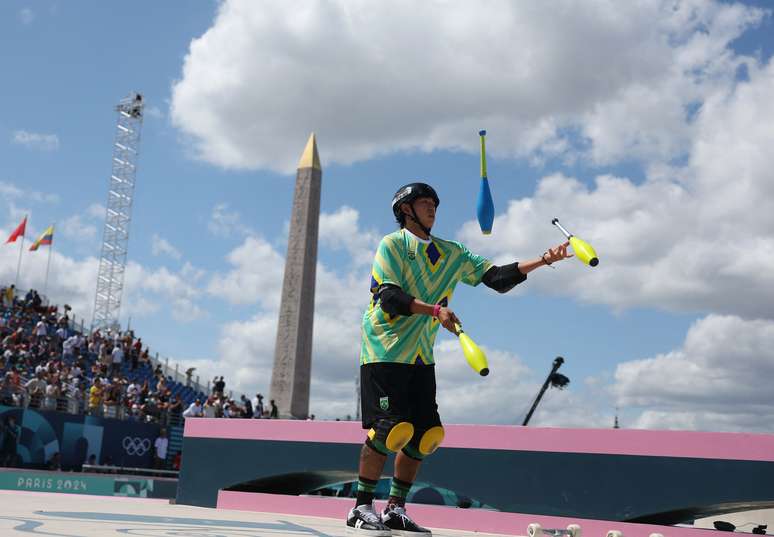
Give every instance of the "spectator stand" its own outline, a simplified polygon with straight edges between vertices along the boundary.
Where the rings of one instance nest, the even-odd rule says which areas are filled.
[[[170,368],[169,360],[150,355],[149,349],[134,348],[139,342],[131,330],[122,334],[85,332],[83,319],[77,319],[67,304],[62,307],[62,312],[33,290],[8,292],[9,286],[0,289],[0,404],[79,414],[87,412],[94,415],[120,419],[142,420],[168,426],[182,425],[181,411],[197,398],[204,400],[209,392],[209,384],[205,387],[190,373],[181,375],[179,365]],[[119,366],[100,362],[97,345],[106,339],[110,344],[123,345],[127,354]],[[90,392],[97,379],[108,384],[106,389],[98,390],[90,407]],[[173,401],[180,401],[175,412],[167,411]],[[128,388],[133,386],[135,393],[128,393]]]
[[[129,328],[124,332],[89,330],[83,318],[76,317],[69,305],[58,306],[49,304],[49,299],[33,290],[19,290],[0,286],[0,405],[19,408],[157,424],[166,429],[169,442],[164,468],[180,468],[184,419],[182,414],[196,399],[200,400],[203,408],[202,416],[237,418],[249,417],[244,396],[240,402],[233,399],[233,392],[223,389],[223,378],[203,384],[193,368],[185,369],[156,353],[152,353]],[[117,361],[109,349],[121,347]]]

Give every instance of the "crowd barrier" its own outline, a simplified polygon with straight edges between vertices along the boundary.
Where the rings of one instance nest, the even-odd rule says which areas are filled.
[[[0,422],[5,422],[7,415],[13,415],[17,424],[21,429],[17,449],[18,464],[34,468],[47,468],[55,453],[59,453],[61,469],[80,470],[93,454],[96,463],[132,467],[151,467],[153,463],[153,445],[161,429],[159,424],[126,421],[87,415],[75,415],[38,409],[0,406]]]

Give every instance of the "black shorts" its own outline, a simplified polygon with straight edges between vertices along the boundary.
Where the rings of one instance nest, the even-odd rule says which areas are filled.
[[[417,431],[423,431],[441,424],[436,401],[436,387],[435,370],[434,365],[390,363],[371,363],[360,365],[362,425],[364,429],[371,429],[376,421],[387,418],[411,423]]]

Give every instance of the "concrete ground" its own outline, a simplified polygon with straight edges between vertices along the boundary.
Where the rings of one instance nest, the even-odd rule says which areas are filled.
[[[338,537],[347,535],[343,520],[239,511],[229,511],[170,504],[165,500],[93,496],[70,494],[0,491],[0,537],[43,535],[54,537],[89,537],[130,536],[153,537],[171,536],[180,537],[298,537],[308,536]],[[450,530],[437,530],[432,533],[437,537],[495,537],[494,535]]]

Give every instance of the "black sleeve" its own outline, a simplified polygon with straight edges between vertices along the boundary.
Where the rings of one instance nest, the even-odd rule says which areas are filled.
[[[377,293],[379,297],[382,310],[389,315],[401,315],[408,316],[412,315],[410,306],[414,299],[414,297],[406,293],[398,286],[390,284],[379,286]]]
[[[486,286],[500,293],[505,293],[509,291],[514,287],[527,279],[527,275],[520,272],[517,262],[511,264],[502,266],[492,266],[483,276],[482,281]]]

